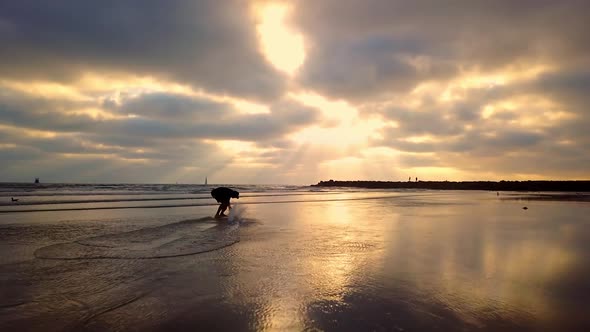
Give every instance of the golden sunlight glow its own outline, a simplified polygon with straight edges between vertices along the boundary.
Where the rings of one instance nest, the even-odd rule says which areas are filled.
[[[137,97],[149,93],[168,93],[206,99],[216,102],[231,104],[240,114],[251,114],[270,113],[268,106],[225,95],[217,95],[185,85],[158,79],[150,76],[140,76],[117,74],[102,75],[98,73],[88,72],[72,85],[67,85],[51,82],[33,82],[9,80],[0,80],[0,87],[4,87],[24,93],[47,98],[61,98],[74,101],[95,101],[106,98],[121,104],[127,99]],[[118,117],[96,107],[87,109],[75,110],[70,113],[90,115],[94,118],[112,119]]]
[[[459,169],[451,167],[413,167],[411,168],[404,169],[405,172],[409,174],[416,174],[419,179],[422,179],[421,176],[427,174],[428,178],[423,179],[427,181],[438,180],[452,180],[461,178],[461,172]]]
[[[27,94],[45,98],[62,98],[79,101],[87,101],[92,100],[92,97],[85,95],[73,87],[53,82],[42,82],[40,81],[28,82],[9,80],[0,80],[0,87],[4,87]]]
[[[485,119],[487,119],[491,117],[495,112],[495,110],[494,106],[490,105],[486,105],[482,113],[482,117]]]
[[[255,144],[251,142],[234,140],[206,140],[204,142],[217,144],[222,150],[228,151],[232,154],[238,154],[244,152],[251,151],[255,148]]]
[[[290,138],[296,142],[318,144],[341,149],[354,146],[361,147],[366,146],[370,138],[379,138],[380,133],[377,129],[383,127],[384,123],[376,117],[360,119],[357,109],[348,103],[343,101],[333,101],[316,94],[306,93],[290,93],[289,97],[298,101],[305,105],[317,108],[323,115],[327,122],[323,125],[306,127],[290,136]]]
[[[437,96],[437,99],[442,102],[451,102],[467,98],[473,89],[492,89],[510,84],[527,81],[535,78],[554,69],[552,66],[543,64],[532,64],[526,65],[507,67],[500,71],[492,72],[468,71],[464,71],[454,79],[449,82],[437,82],[431,81],[420,83],[410,94],[406,104],[411,107],[419,107],[419,103],[426,96]]]
[[[486,105],[483,109],[482,116],[485,119],[493,119],[494,116],[509,112],[513,113],[515,117],[509,121],[511,125],[522,128],[535,129],[551,127],[558,125],[561,121],[574,119],[576,115],[570,112],[566,112],[560,105],[544,97],[536,95],[526,96],[515,97]]]
[[[297,93],[289,93],[289,97],[302,103],[307,106],[314,107],[321,111],[324,117],[341,120],[342,121],[349,121],[357,117],[358,111],[353,106],[346,102],[341,100],[336,101],[328,99],[320,95],[307,92],[301,92]]]
[[[0,124],[0,130],[9,132],[18,133],[19,136],[26,136],[32,138],[53,138],[57,136],[57,132],[39,130],[24,128],[15,127],[7,125]]]
[[[231,102],[236,108],[238,110],[243,114],[269,114],[270,110],[268,106],[243,100],[233,99],[232,98]]]
[[[127,118],[129,116],[125,115],[117,115],[98,108],[83,108],[85,109],[80,109],[72,111],[73,112],[68,112],[68,114],[79,115],[87,115],[91,117],[96,120],[106,120]]]
[[[242,114],[248,114],[269,113],[270,111],[266,105],[259,104],[241,99],[223,95],[217,95],[185,85],[161,80],[151,77],[125,76],[121,75],[115,76],[104,76],[94,73],[86,73],[77,85],[83,90],[89,90],[93,92],[101,92],[109,96],[109,98],[119,103],[124,102],[123,98],[130,98],[137,97],[143,94],[161,92],[188,96],[198,98],[208,99],[212,101],[223,103],[228,103],[235,107],[238,112]]]
[[[193,94],[192,89],[188,86],[171,82],[164,81],[148,76],[120,75],[103,75],[95,73],[86,73],[77,84],[84,89],[95,92],[99,92],[121,90],[132,96],[148,92],[153,92],[164,91],[179,94]]]
[[[319,169],[322,174],[330,174],[330,178],[331,177],[335,179],[350,180],[354,180],[365,177],[365,173],[362,159],[357,157],[344,157],[344,158],[325,161],[319,164]]]
[[[402,140],[413,143],[419,143],[432,142],[436,141],[435,137],[434,137],[430,135],[422,135],[420,136],[414,136],[408,137]]]
[[[364,132],[358,128],[353,129],[351,133],[350,128],[343,127],[329,128],[324,128],[316,126],[304,128],[290,136],[291,140],[302,143],[311,143],[315,145],[333,146],[335,148],[343,148],[351,145],[365,143],[367,138]]]
[[[575,114],[573,113],[562,111],[546,111],[541,115],[550,121],[557,121],[567,119],[571,119],[575,118]]]
[[[471,72],[466,72],[455,81],[453,85],[463,88],[488,88],[507,84],[513,82],[533,79],[539,75],[551,70],[551,66],[539,64],[541,65],[528,65],[525,67],[519,66],[521,67],[506,68],[505,70],[491,73]]]
[[[240,168],[255,168],[265,166],[272,166],[261,162],[257,158],[257,153],[268,151],[273,149],[264,149],[258,148],[254,142],[234,140],[205,140],[205,142],[217,145],[221,151],[223,151],[232,156],[231,160],[228,162],[228,166],[235,165],[239,165]]]
[[[266,3],[256,7],[255,11],[258,22],[257,29],[262,51],[269,62],[278,69],[285,72],[290,75],[294,75],[296,71],[303,63],[305,59],[305,55],[304,40],[302,35],[294,31],[286,23],[287,18],[291,9],[287,4],[281,3]]]
[[[494,74],[490,75],[484,75],[468,76],[464,78],[459,81],[459,85],[463,88],[473,88],[492,87],[496,86],[505,85],[509,79],[507,75],[499,74]]]
[[[557,144],[562,145],[568,146],[572,146],[575,145],[575,142],[571,140],[567,140],[567,139],[565,140],[561,140],[557,142]]]

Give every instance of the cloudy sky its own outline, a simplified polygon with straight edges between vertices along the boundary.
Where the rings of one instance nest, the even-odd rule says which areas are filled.
[[[47,182],[202,183],[207,175],[210,183],[244,183],[309,184],[328,179],[355,180],[407,180],[410,175],[425,180],[467,180],[590,179],[590,2],[571,0],[478,1],[474,0],[327,0],[269,1],[109,0],[95,1],[63,0],[49,1],[21,0],[0,2],[0,181],[32,181],[35,176]]]

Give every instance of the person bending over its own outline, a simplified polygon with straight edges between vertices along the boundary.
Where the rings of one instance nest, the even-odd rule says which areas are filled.
[[[220,203],[221,203],[215,215],[215,218],[219,218],[225,216],[224,212],[228,207],[231,211],[230,199],[235,198],[239,199],[239,192],[233,190],[229,188],[223,187],[219,187],[212,190],[211,193],[212,197],[216,199]]]

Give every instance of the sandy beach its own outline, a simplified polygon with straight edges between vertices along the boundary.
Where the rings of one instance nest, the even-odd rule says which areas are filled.
[[[210,330],[243,331],[283,330],[394,331],[584,331],[590,329],[588,295],[590,291],[590,206],[587,201],[522,200],[497,197],[495,192],[351,190],[285,193],[268,190],[262,193],[245,193],[238,202],[237,214],[234,222],[212,220],[216,208],[213,199],[180,200],[196,206],[120,209],[70,210],[57,203],[50,206],[58,211],[24,212],[4,212],[0,214],[0,331],[129,331]]]

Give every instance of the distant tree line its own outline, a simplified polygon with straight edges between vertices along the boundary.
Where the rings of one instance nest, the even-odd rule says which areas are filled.
[[[478,190],[501,191],[552,191],[575,192],[590,192],[590,181],[501,181],[497,182],[493,181],[463,181],[459,182],[451,181],[427,181],[409,182],[381,181],[338,181],[330,180],[328,181],[321,181],[317,184],[311,186],[324,187],[351,187],[375,189],[422,189],[445,190]]]

